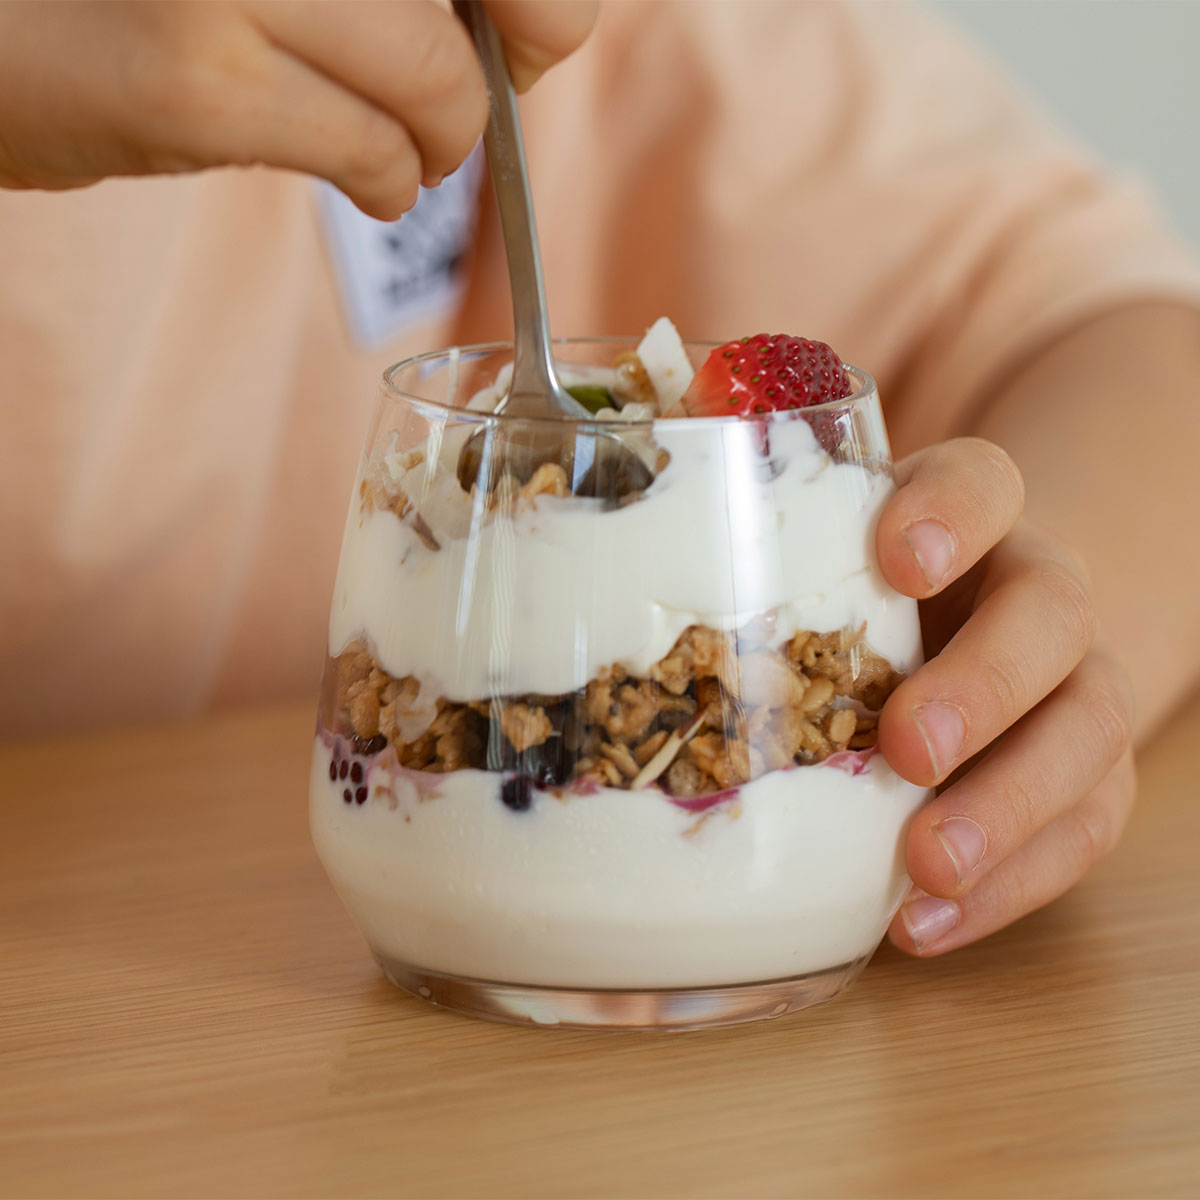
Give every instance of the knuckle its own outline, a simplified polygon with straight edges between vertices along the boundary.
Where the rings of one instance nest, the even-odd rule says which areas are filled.
[[[1078,549],[1056,532],[1039,522],[1025,518],[1024,523],[1027,529],[1034,534],[1042,544],[1043,557],[1053,556],[1059,560],[1063,569],[1072,572],[1081,583],[1090,588],[1092,582],[1090,569],[1084,556]],[[1048,546],[1051,555],[1045,554]]]
[[[999,802],[1008,819],[1018,836],[1015,840],[1020,841],[1031,834],[1045,823],[1044,818],[1040,816],[1042,807],[1031,789],[1020,779],[1013,776],[1004,779],[1000,789]]]
[[[1090,796],[1078,804],[1069,816],[1071,837],[1080,859],[1085,866],[1091,866],[1103,858],[1114,849],[1120,837],[1123,824],[1109,807]]]
[[[482,89],[482,79],[474,68],[474,53],[465,32],[453,24],[438,21],[423,23],[412,30],[407,51],[414,78],[419,79],[422,95],[432,107],[458,98],[465,90],[475,85]]]
[[[422,112],[427,116],[413,127],[427,169],[438,174],[446,174],[458,167],[470,152],[483,130],[488,117],[489,103],[487,89],[465,31],[455,28],[448,32],[427,33],[414,52],[417,57],[416,76],[421,79]]]
[[[998,654],[980,660],[979,669],[982,681],[996,710],[1008,718],[1013,719],[1026,709],[1026,687],[1023,673],[1018,663],[1009,656]]]
[[[955,444],[971,458],[979,475],[999,494],[1015,498],[1018,509],[1024,506],[1025,486],[1022,473],[1011,455],[1000,446],[986,439],[977,437],[963,437],[956,440]]]
[[[199,120],[210,101],[209,92],[210,69],[207,62],[198,55],[191,58],[168,54],[160,57],[150,57],[142,66],[136,77],[132,91],[136,103],[144,107],[147,112],[155,114],[163,121],[177,127],[187,127]]]
[[[1093,585],[1092,575],[1087,561],[1083,554],[1068,542],[1059,540],[1057,544],[1060,551],[1070,568],[1081,583],[1090,590]]]
[[[1118,838],[1122,835],[1131,816],[1137,800],[1138,790],[1137,773],[1132,754],[1128,749],[1120,758],[1110,774],[1108,785],[1115,790],[1117,800],[1114,810],[1115,827]]]
[[[230,135],[238,128],[238,118],[247,98],[264,87],[263,58],[253,45],[195,18],[157,30],[155,53],[145,55],[131,75],[129,100],[163,132],[170,143],[193,148],[199,159],[237,162],[237,138]]]
[[[973,439],[975,448],[986,468],[1006,490],[1017,497],[1023,503],[1025,492],[1023,475],[1015,461],[1008,452],[998,445],[985,439]]]
[[[373,190],[391,185],[393,190],[415,191],[420,171],[412,141],[404,127],[386,114],[376,109],[366,109],[353,133],[346,141],[341,158],[340,175],[360,188],[365,186]]]
[[[205,71],[194,68],[182,71],[161,86],[151,86],[145,104],[145,111],[154,114],[146,128],[154,133],[143,142],[149,160],[155,170],[175,170],[188,167],[231,164],[246,165],[251,161],[235,139],[223,138],[222,133],[231,127],[231,98],[219,88],[212,87]]]
[[[1091,645],[1095,635],[1097,619],[1089,588],[1084,578],[1073,566],[1064,562],[1050,561],[1042,564],[1038,571],[1038,582],[1042,589],[1050,594],[1051,606],[1064,632],[1068,645],[1082,652]]]
[[[1132,706],[1128,688],[1119,686],[1113,680],[1083,688],[1079,699],[1079,703],[1090,726],[1094,745],[1105,763],[1115,763],[1129,746],[1132,734],[1133,721]]]

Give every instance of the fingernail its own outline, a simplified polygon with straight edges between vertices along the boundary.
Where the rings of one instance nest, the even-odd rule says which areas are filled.
[[[925,519],[912,523],[904,529],[903,536],[910,548],[918,565],[931,588],[938,587],[946,578],[952,566],[956,550],[955,541],[949,530],[939,522],[931,519]]]
[[[959,883],[964,882],[966,876],[977,867],[983,857],[987,844],[987,837],[983,828],[973,819],[962,815],[948,818],[933,826],[933,830],[941,842],[955,869]]]
[[[905,927],[917,950],[927,949],[948,933],[958,924],[961,914],[959,905],[953,900],[923,895],[906,903],[901,910]]]
[[[959,754],[965,737],[965,723],[961,711],[954,705],[942,702],[929,702],[916,708],[913,715],[918,728],[922,735],[933,766],[936,778],[941,779],[947,773]]]

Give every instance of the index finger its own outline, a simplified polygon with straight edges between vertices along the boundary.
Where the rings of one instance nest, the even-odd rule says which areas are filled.
[[[958,438],[926,448],[896,464],[894,471],[898,489],[881,514],[876,535],[877,560],[887,581],[901,593],[920,599],[937,594],[981,559],[1015,525],[1024,505],[1024,484],[1016,464],[1003,449],[981,438]]]
[[[313,2],[302,4],[259,3],[255,10],[259,23],[278,47],[350,93],[371,104],[403,127],[418,151],[425,185],[433,186],[462,163],[484,129],[488,108],[486,88],[470,38],[462,23],[431,0],[398,4]],[[378,169],[385,172],[388,163],[381,161]]]
[[[586,39],[596,20],[598,6],[595,0],[488,0],[488,13],[503,40],[514,88],[519,92],[527,91],[545,71],[578,48]]]

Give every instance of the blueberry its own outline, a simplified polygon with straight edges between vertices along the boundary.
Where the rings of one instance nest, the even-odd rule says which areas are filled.
[[[512,810],[518,812],[528,811],[532,804],[532,793],[535,781],[527,775],[513,775],[506,778],[501,785],[500,796],[503,803]]]

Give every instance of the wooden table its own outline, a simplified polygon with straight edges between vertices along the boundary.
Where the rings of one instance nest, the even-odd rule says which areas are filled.
[[[933,962],[910,961],[886,947],[856,986],[833,1005],[762,1025],[682,1035],[601,1034],[500,1026],[435,1010],[384,983],[311,853],[305,822],[311,712],[307,708],[0,748],[0,1193],[6,1196],[1200,1196],[1200,808],[1194,776],[1200,765],[1200,704],[1190,708],[1144,757],[1142,802],[1122,848],[1070,897],[982,945]]]

